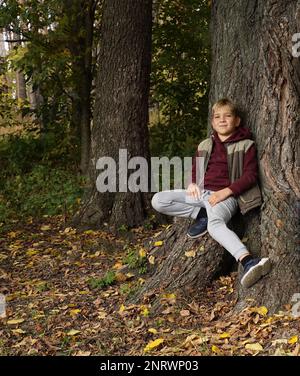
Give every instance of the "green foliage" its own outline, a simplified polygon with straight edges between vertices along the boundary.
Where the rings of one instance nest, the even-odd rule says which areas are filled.
[[[129,269],[136,270],[138,270],[139,275],[140,274],[145,274],[147,271],[147,258],[145,257],[141,257],[135,249],[128,247],[127,253],[123,260],[122,261],[124,264],[128,265]]]
[[[158,107],[159,117],[153,121],[153,125],[150,129],[152,155],[181,156],[194,154],[196,146],[201,138],[205,137],[208,111],[208,93],[210,65],[209,22],[210,10],[208,1],[200,0],[158,0],[157,5],[157,16],[153,31],[152,92],[152,103]]]
[[[23,101],[20,99],[16,99],[12,94],[12,90],[9,90],[8,81],[7,83],[8,78],[13,81],[8,71],[8,66],[7,61],[0,57],[0,127],[15,127],[20,125],[24,126],[23,116],[29,112],[29,105],[27,101]],[[14,84],[11,89],[15,90]]]
[[[103,278],[100,279],[96,278],[90,278],[88,281],[89,287],[92,289],[101,289],[108,286],[112,285],[115,281],[116,280],[116,276],[114,272],[112,271],[108,271]]]
[[[55,150],[55,144],[57,141],[54,136],[43,141],[30,135],[25,137],[7,136],[0,139],[0,163],[2,167],[0,174],[0,222],[5,222],[9,219],[27,217],[31,216],[38,217],[45,215],[70,214],[78,207],[79,199],[83,190],[84,180],[74,173],[75,170],[66,154],[68,153],[68,147]],[[60,156],[62,159],[60,163],[55,162]]]
[[[9,69],[14,70],[19,70],[24,73],[26,79],[32,86],[33,91],[38,91],[40,98],[37,108],[34,110],[44,130],[48,131],[50,125],[52,129],[60,127],[62,123],[70,123],[74,114],[78,109],[80,100],[85,100],[85,93],[82,88],[86,81],[86,77],[82,77],[82,72],[93,71],[95,63],[95,57],[89,66],[85,65],[87,61],[86,57],[91,50],[91,46],[85,43],[88,39],[86,35],[87,31],[85,25],[87,18],[91,16],[89,9],[94,7],[97,1],[67,1],[49,0],[45,1],[27,0],[21,2],[16,0],[7,0],[0,6],[0,28],[12,30],[19,41],[13,44],[13,48],[8,55]],[[98,19],[94,24],[93,34],[95,46],[98,42]],[[73,119],[72,127],[79,127],[78,121]],[[101,12],[97,11],[97,17],[101,20]]]
[[[27,80],[32,84],[33,90],[39,89],[40,94],[43,96],[43,104],[37,108],[37,117],[43,120],[43,126],[47,127],[51,122],[52,126],[63,118],[67,117],[70,111],[70,98],[66,94],[70,87],[70,67],[71,57],[66,48],[66,40],[63,40],[61,32],[53,28],[53,25],[59,25],[62,14],[62,3],[54,0],[45,2],[35,1],[29,1],[21,2],[14,0],[8,0],[1,6],[0,15],[0,24],[14,31],[15,35],[21,40],[26,41],[26,45],[15,44],[8,57],[9,64],[9,68],[13,70],[19,70],[23,72]]]

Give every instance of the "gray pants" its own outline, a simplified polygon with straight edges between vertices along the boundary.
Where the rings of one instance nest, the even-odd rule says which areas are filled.
[[[211,237],[217,241],[221,245],[238,261],[242,257],[249,253],[246,247],[235,233],[229,229],[226,225],[237,210],[238,206],[237,201],[234,197],[230,197],[212,207],[208,201],[209,196],[214,192],[205,190],[199,200],[195,200],[186,194],[186,190],[180,189],[176,190],[172,190],[159,192],[154,195],[152,199],[152,205],[155,210],[166,215],[181,217],[191,217],[195,220],[202,206],[207,211],[208,223],[208,227],[207,229]]]

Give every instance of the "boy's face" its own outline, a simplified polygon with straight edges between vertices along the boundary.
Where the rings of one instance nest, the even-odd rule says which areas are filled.
[[[217,107],[214,111],[212,119],[212,126],[213,128],[218,134],[221,138],[222,139],[228,138],[231,134],[233,134],[236,129],[240,124],[240,118],[234,115],[231,110],[229,106],[224,106],[220,107]]]

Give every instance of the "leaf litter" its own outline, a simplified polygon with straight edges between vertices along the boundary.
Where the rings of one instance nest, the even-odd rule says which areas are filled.
[[[233,310],[235,304],[234,287],[235,273],[218,279],[195,300],[188,300],[176,292],[159,292],[163,308],[160,315],[151,315],[151,304],[127,304],[127,297],[138,289],[146,280],[145,261],[155,265],[155,259],[147,258],[146,243],[152,241],[164,229],[149,230],[142,227],[132,230],[129,238],[113,235],[104,231],[89,230],[82,232],[64,225],[63,217],[46,217],[42,222],[32,219],[0,235],[0,293],[6,296],[6,315],[0,318],[0,355],[71,355],[78,356],[101,355],[229,355],[295,355],[300,356],[300,318],[291,317],[290,308],[271,316],[265,306],[254,306],[236,314]],[[162,246],[163,242],[156,241],[156,247]],[[191,252],[185,257],[195,257]]]

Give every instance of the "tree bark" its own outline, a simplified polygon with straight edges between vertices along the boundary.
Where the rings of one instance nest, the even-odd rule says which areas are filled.
[[[72,105],[71,122],[71,126],[80,141],[80,171],[83,175],[87,175],[90,159],[91,137],[91,100],[92,78],[92,60],[93,38],[94,31],[93,27],[97,0],[84,1],[80,0],[73,1],[67,0],[63,4],[66,14],[68,14],[68,25],[70,25],[69,48],[73,57],[72,71],[73,81]]]
[[[227,1],[215,0],[212,4],[212,60],[210,106],[222,97],[228,97],[237,103],[243,111],[243,123],[254,132],[258,153],[261,186],[264,200],[261,210],[255,210],[240,218],[244,223],[241,235],[254,256],[270,257],[272,264],[271,273],[249,289],[243,289],[237,278],[236,289],[238,296],[237,310],[242,309],[252,298],[255,303],[266,305],[271,313],[291,302],[294,294],[300,292],[299,212],[299,157],[300,123],[299,119],[300,107],[300,59],[292,56],[292,34],[299,32],[300,12],[298,1],[273,1],[231,0]],[[201,287],[205,287],[223,268],[224,256],[221,249],[207,234],[201,243],[208,252],[203,254],[197,252],[194,260],[184,258],[185,252],[196,247],[199,241],[188,241],[185,237],[185,232],[176,225],[163,236],[165,260],[147,282],[143,289],[133,300],[137,301],[151,292],[153,288],[163,285],[166,277],[168,289],[178,288],[182,290],[185,286],[194,291]],[[176,280],[176,284],[170,282],[172,278]],[[184,246],[179,250],[180,245]]]
[[[87,190],[83,205],[80,211],[74,218],[74,223],[90,226],[101,226],[105,220],[115,227],[122,225],[132,226],[140,224],[145,219],[145,206],[147,206],[147,195],[142,193],[124,192],[108,193],[99,193],[96,188],[96,178],[99,173],[96,169],[96,163],[99,157],[112,157],[119,167],[119,149],[126,149],[128,158],[139,156],[145,157],[149,162],[148,119],[148,104],[151,55],[151,29],[152,19],[151,15],[152,7],[151,0],[140,1],[136,0],[125,1],[119,0],[104,1],[100,51],[99,56],[99,70],[96,85],[96,93],[93,118],[90,172],[91,188]]]
[[[17,92],[17,98],[23,100],[23,101],[27,99],[26,81],[25,78],[24,73],[20,71],[17,71],[16,74]]]
[[[17,70],[16,73],[16,94],[17,98],[23,100],[21,101],[25,101],[27,98],[26,82],[24,73],[20,70]],[[14,47],[17,46],[19,47],[22,46],[21,40],[20,33],[13,33],[12,35],[14,40],[18,41],[12,44]]]

